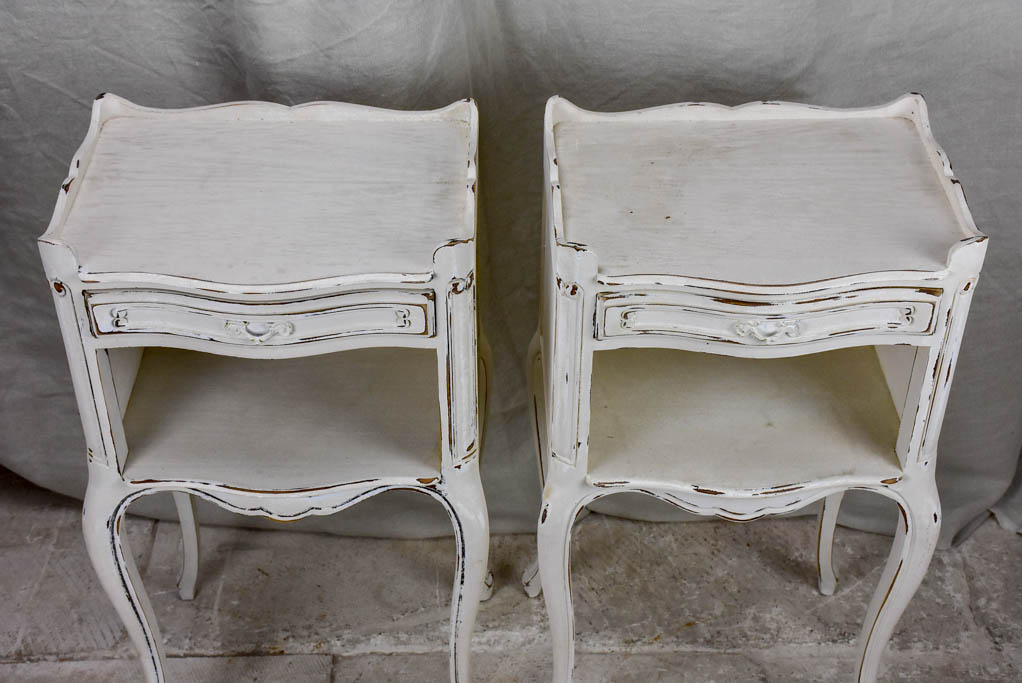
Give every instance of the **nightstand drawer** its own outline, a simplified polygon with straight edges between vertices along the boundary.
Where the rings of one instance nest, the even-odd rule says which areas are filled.
[[[654,334],[749,345],[787,345],[856,334],[927,335],[934,331],[934,314],[940,290],[895,287],[861,290],[820,298],[779,302],[704,296],[680,293],[653,293],[637,292],[601,295],[599,302],[597,338]]]
[[[353,292],[298,301],[257,304],[242,304],[168,292],[140,290],[86,292],[86,298],[93,335],[99,338],[109,335],[150,334],[186,337],[243,346],[271,346],[297,344],[358,335],[389,334],[434,336],[432,291],[408,290],[382,290]]]

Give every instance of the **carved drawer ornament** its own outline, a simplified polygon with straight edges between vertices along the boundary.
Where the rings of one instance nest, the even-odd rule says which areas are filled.
[[[803,334],[803,326],[800,321],[792,320],[762,320],[760,321],[744,321],[736,322],[734,326],[735,333],[742,337],[750,336],[764,343],[771,344],[785,338],[797,338]]]
[[[261,344],[277,336],[286,337],[294,333],[294,325],[290,322],[257,322],[230,320],[225,322],[225,329],[233,336],[244,339],[257,344]]]
[[[633,329],[634,325],[634,316],[636,312],[636,309],[625,310],[621,315],[621,327],[625,329],[629,330]]]
[[[254,309],[248,304],[218,300],[157,290],[84,292],[95,337],[101,340],[105,335],[152,334],[195,339],[204,343],[254,347],[275,347],[369,335],[393,334],[432,337],[434,312],[432,294],[423,290],[363,290],[293,301],[274,302],[271,310]]]
[[[709,298],[697,294],[638,292],[599,294],[597,304],[597,340],[630,335],[660,335],[768,347],[813,342],[851,335],[893,334],[918,336],[932,334],[935,328],[936,295],[931,292],[909,287],[877,287],[819,299],[770,302]],[[769,306],[772,310],[753,317],[732,308],[741,305]]]

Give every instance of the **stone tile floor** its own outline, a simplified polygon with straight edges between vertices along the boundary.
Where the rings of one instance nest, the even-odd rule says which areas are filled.
[[[573,556],[579,682],[728,681],[784,682],[850,680],[859,625],[891,539],[840,528],[834,554],[842,578],[836,595],[824,598],[815,591],[814,520],[805,518],[767,520],[744,525],[722,523],[650,524],[592,515],[577,527]],[[453,540],[384,540],[334,537],[301,532],[300,523],[281,532],[203,527],[199,593],[192,603],[178,600],[175,587],[180,551],[179,527],[175,524],[129,517],[127,532],[163,632],[170,681],[373,681],[444,681],[447,675],[447,634],[454,550]],[[139,680],[140,672],[117,617],[95,579],[81,540],[78,502],[36,488],[0,468],[0,668],[0,681],[115,683]],[[989,522],[958,549],[939,552],[889,648],[881,677],[883,681],[1022,681],[1022,540]],[[474,644],[474,680],[492,682],[549,681],[550,655],[542,600],[528,600],[517,581],[532,552],[532,535],[504,535],[492,538],[491,563],[496,579],[495,596],[481,608]]]

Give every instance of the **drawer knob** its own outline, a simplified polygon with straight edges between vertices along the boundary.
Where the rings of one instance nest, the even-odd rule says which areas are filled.
[[[761,320],[759,321],[744,321],[735,323],[734,330],[738,335],[743,337],[750,336],[761,342],[770,344],[784,338],[797,338],[803,333],[803,326],[799,321],[785,320]]]
[[[294,331],[294,325],[290,322],[269,322],[235,321],[225,321],[225,328],[232,335],[257,344],[261,344],[277,336],[286,337],[291,335]]]

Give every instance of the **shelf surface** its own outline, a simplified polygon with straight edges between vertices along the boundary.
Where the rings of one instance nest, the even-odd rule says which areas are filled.
[[[275,490],[311,488],[389,476],[423,478],[440,476],[440,441],[436,352],[422,349],[366,349],[286,360],[243,359],[171,349],[147,348],[124,419],[129,451],[124,472],[125,479],[198,481],[256,490]]]
[[[895,451],[899,420],[873,347],[857,347],[782,359],[749,359],[663,349],[630,349],[595,352],[593,366],[592,409],[589,448],[589,477],[591,481],[648,480],[736,490],[762,489],[844,475],[882,480],[902,475]]]
[[[163,117],[114,118],[104,122],[91,160],[62,230],[62,237],[74,248],[82,268],[88,273],[145,272],[237,284],[274,284],[367,273],[431,273],[433,250],[446,240],[471,237],[466,228],[469,125],[455,120],[359,120],[207,121],[168,114]]]
[[[791,284],[884,270],[943,270],[949,248],[965,236],[917,130],[908,119],[874,117],[853,119],[730,121],[568,121],[557,124],[554,131],[567,240],[590,246],[598,255],[601,273],[609,275],[670,274],[752,284]]]

